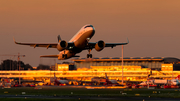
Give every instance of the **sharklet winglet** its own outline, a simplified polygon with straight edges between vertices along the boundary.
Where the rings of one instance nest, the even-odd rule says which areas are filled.
[[[14,43],[17,44],[19,43],[17,42],[16,42],[14,37],[13,36]]]
[[[127,39],[127,43],[129,43],[128,37]]]

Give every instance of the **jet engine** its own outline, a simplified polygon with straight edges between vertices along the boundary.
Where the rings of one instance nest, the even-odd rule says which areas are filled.
[[[105,45],[104,41],[101,40],[97,42],[95,46],[95,50],[97,51],[101,51],[105,46]]]
[[[65,49],[66,47],[67,49],[68,43],[66,41],[62,40],[59,44],[58,42],[57,48],[60,52],[61,51]]]

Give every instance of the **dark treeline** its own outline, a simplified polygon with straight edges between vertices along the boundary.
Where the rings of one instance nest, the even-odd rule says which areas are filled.
[[[7,59],[8,60],[4,60],[0,65],[0,70],[19,70],[19,66],[20,68],[20,70],[33,70],[33,67],[32,66],[28,64],[23,64],[25,63],[21,61],[17,62],[19,61],[15,61]],[[50,66],[40,64],[37,68],[37,70],[50,70]]]
[[[37,70],[51,70],[50,66],[41,64],[39,64],[39,67],[38,65]]]
[[[21,61],[17,62],[19,61],[15,61],[7,59],[8,60],[5,60],[1,63],[0,70],[19,70],[19,66],[20,66],[20,70],[28,70],[28,69],[32,70],[33,69],[31,65],[27,64],[23,64],[25,63]]]

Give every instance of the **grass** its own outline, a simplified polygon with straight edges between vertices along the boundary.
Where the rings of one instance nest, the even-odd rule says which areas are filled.
[[[23,98],[0,98],[0,101],[101,101],[101,100],[96,100],[92,99],[94,100],[90,100],[84,99],[86,100],[80,99],[82,100],[76,99],[60,99],[62,100],[58,99],[45,99],[31,98],[25,98],[27,99]],[[103,99],[102,101],[105,101]],[[123,100],[126,101],[128,100]],[[122,99],[121,101],[123,101]]]
[[[4,95],[8,94],[6,95],[20,95],[23,93],[21,92],[26,92],[26,95],[43,95],[54,96],[55,94],[58,95],[91,95],[106,94],[118,94],[119,92],[119,90],[117,89],[112,89],[114,90],[108,89],[94,89],[78,88],[69,88],[65,87],[65,88],[60,87],[62,88],[56,87],[58,88],[54,87],[50,88],[51,87],[45,88],[47,87],[42,87],[42,89],[36,89],[29,87],[17,87],[15,88],[8,88],[0,90],[0,94],[2,95],[6,94]]]
[[[62,87],[42,87],[42,89],[36,89],[33,87],[12,87],[14,88],[10,88],[2,89],[0,91],[0,95],[22,95],[22,92],[25,92],[24,96],[25,95],[36,95],[53,96],[86,96],[99,97],[97,96],[106,97],[116,97],[127,96],[125,97],[132,96],[149,97],[159,97],[176,98],[180,98],[180,89],[166,89],[168,90],[160,89],[92,89],[80,88]],[[5,100],[7,99],[2,99],[1,101],[7,101]],[[31,101],[31,99],[27,100],[30,101]],[[22,100],[17,100],[20,101]],[[69,100],[64,100],[67,101]],[[8,98],[7,100],[8,101]]]

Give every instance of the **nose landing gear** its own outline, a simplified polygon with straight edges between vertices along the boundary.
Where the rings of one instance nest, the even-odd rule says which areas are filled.
[[[90,53],[92,49],[90,49],[88,50],[89,54],[87,54],[87,58],[92,58],[92,54],[90,54]]]

